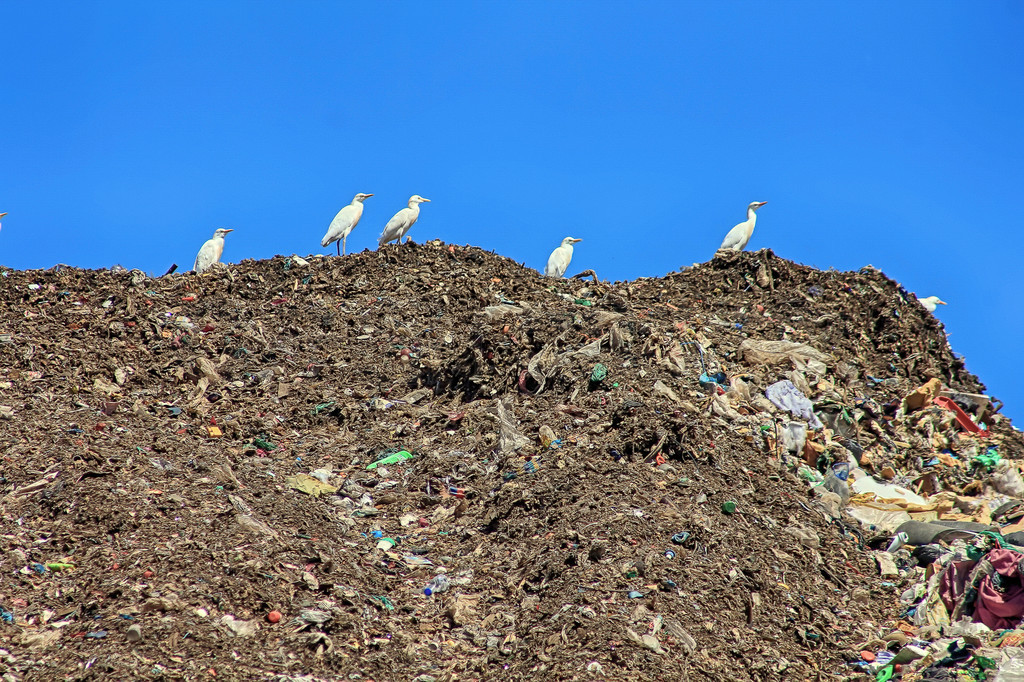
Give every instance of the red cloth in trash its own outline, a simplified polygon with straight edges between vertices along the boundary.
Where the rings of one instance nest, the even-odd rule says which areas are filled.
[[[986,558],[992,565],[995,572],[1002,576],[1005,590],[1001,592],[995,588],[990,575],[986,575],[979,584],[977,601],[974,616],[974,621],[980,621],[993,630],[1006,629],[1013,629],[1021,623],[1024,616],[1024,577],[1021,573],[1019,563],[1024,558],[1024,554],[1005,549],[997,549],[988,553]]]
[[[949,614],[953,614],[954,610],[963,598],[966,583],[977,563],[976,561],[964,560],[966,561],[952,562],[947,566],[940,579],[939,592],[941,599]]]

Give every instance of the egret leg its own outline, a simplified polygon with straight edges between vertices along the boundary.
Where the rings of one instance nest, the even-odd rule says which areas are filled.
[[[336,246],[338,249],[338,253],[339,257],[341,255],[340,250],[340,243],[338,242],[336,242]]]
[[[342,238],[342,255],[345,255],[347,235]]]

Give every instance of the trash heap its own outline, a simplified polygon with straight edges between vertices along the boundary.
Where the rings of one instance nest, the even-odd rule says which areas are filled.
[[[897,451],[886,448],[862,453],[856,470],[843,465],[842,474],[851,474],[839,492],[850,496],[848,512],[863,523],[881,575],[893,579],[903,591],[899,599],[904,607],[897,628],[866,643],[857,665],[879,679],[929,680],[962,679],[1024,680],[1024,485],[1017,462],[1002,458],[1004,452],[1019,460],[1016,439],[989,430],[996,419],[988,397],[947,390],[938,379],[932,379],[890,406],[895,409],[888,434]],[[880,474],[870,477],[861,467]]]
[[[824,272],[779,259],[769,251],[730,254],[661,278],[611,284],[593,279],[553,280],[482,249],[431,242],[335,258],[278,257],[195,274],[150,278],[138,271],[0,271],[0,573],[0,670],[6,679],[188,679],[361,680],[594,679],[623,680],[958,679],[947,675],[1014,674],[1022,665],[1017,601],[1024,440],[949,347],[940,323],[880,271]]]

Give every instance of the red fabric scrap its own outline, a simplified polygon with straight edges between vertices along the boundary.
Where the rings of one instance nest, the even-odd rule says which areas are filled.
[[[1024,577],[1020,569],[1020,563],[1024,558],[1024,554],[1006,549],[997,549],[990,552],[986,557],[993,567],[995,573],[1001,576],[1002,591],[996,588],[991,575],[986,575],[979,584],[978,598],[974,619],[983,623],[993,630],[1014,629],[1021,623],[1024,616]]]

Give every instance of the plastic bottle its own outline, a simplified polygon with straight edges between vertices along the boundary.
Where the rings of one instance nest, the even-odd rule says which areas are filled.
[[[427,596],[431,596],[432,594],[446,592],[450,586],[449,578],[443,574],[439,574],[426,585],[424,589],[424,594]]]

